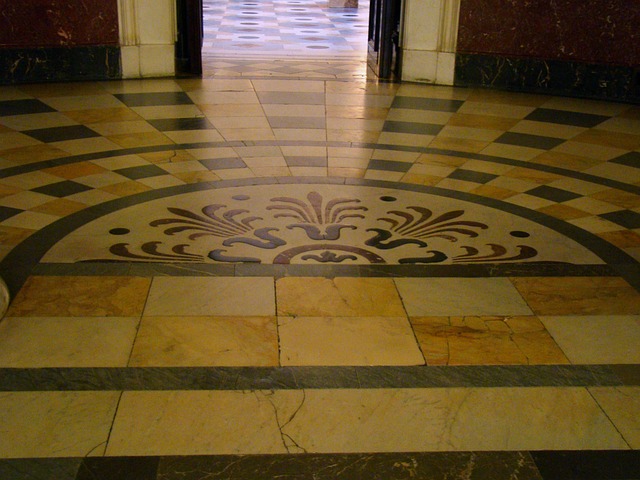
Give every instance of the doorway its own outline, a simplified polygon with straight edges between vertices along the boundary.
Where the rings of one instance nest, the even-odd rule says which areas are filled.
[[[359,73],[367,77],[367,64],[378,77],[389,78],[396,72],[395,66],[399,66],[397,50],[387,55],[386,43],[394,42],[397,47],[399,36],[392,33],[399,31],[399,15],[387,21],[386,16],[399,10],[400,0],[177,0],[179,27],[177,54],[180,70],[184,73],[209,76],[216,72],[232,75],[252,70],[257,74],[274,75],[319,76],[323,74],[340,75],[351,78]],[[372,41],[372,31],[379,32]]]

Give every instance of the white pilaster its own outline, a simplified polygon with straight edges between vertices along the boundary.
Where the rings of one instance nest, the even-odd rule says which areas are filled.
[[[175,75],[175,51],[176,27],[175,0],[118,0],[121,53],[122,59],[123,78],[133,78]]]
[[[405,5],[404,23],[402,80],[409,81],[448,85],[452,85],[454,79],[455,55],[458,27],[460,0],[406,0]]]

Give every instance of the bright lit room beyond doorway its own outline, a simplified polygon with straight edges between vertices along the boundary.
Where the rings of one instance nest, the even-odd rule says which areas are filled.
[[[354,1],[350,0],[203,0],[204,37],[202,54],[204,77],[247,76],[354,79],[367,77],[367,42],[369,18],[369,0]]]

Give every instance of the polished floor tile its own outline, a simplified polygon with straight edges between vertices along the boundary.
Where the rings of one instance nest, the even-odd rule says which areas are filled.
[[[566,471],[585,471],[584,478],[633,478],[638,462],[638,367],[640,156],[637,106],[509,92],[378,81],[365,64],[366,33],[358,27],[368,5],[342,6],[327,12],[314,0],[278,1],[257,4],[235,1],[206,10],[206,26],[218,28],[215,39],[205,33],[204,77],[4,86],[0,93],[0,273],[9,286],[12,303],[0,329],[0,477],[82,480],[93,478],[285,478],[320,475],[324,478],[570,478]],[[231,46],[225,52],[210,53],[215,44]]]
[[[419,365],[424,364],[424,359],[417,344],[409,322],[403,317],[299,317],[279,317],[278,322],[281,362],[282,366],[307,365]]]
[[[144,317],[139,328],[129,363],[130,366],[278,366],[278,336],[275,317],[189,317]]]

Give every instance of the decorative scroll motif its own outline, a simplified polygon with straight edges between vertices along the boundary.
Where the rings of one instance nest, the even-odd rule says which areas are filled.
[[[369,207],[359,198],[338,197],[326,199],[318,192],[312,191],[303,198],[288,196],[273,197],[258,216],[251,209],[232,207],[219,203],[208,205],[195,212],[183,208],[169,207],[168,212],[173,215],[151,221],[148,225],[157,230],[164,240],[153,240],[136,247],[126,243],[118,243],[110,246],[110,252],[121,261],[259,263],[287,264],[292,263],[319,263],[323,264],[358,263],[376,264],[395,263],[404,264],[513,262],[534,259],[538,254],[536,249],[527,245],[504,245],[482,240],[482,235],[491,230],[486,223],[467,218],[466,212],[460,209],[438,212],[424,206],[410,206],[388,210],[382,215],[372,213],[372,203],[375,199],[368,199]],[[517,231],[500,236],[508,242],[508,237],[525,238],[530,236],[527,232]],[[231,198],[236,204],[251,200],[248,195],[237,195]],[[383,202],[396,202],[394,197],[384,196],[377,199]],[[111,231],[129,231],[122,228]]]

